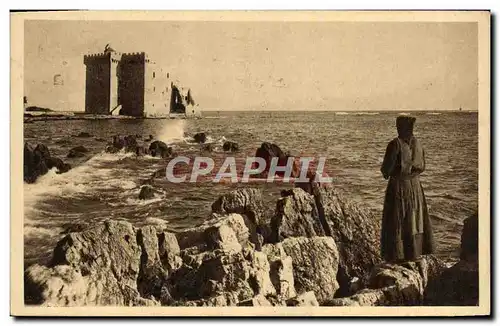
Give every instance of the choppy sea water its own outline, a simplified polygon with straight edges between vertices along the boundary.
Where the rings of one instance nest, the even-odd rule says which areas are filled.
[[[252,156],[263,141],[270,141],[297,156],[327,157],[326,168],[336,187],[341,188],[348,197],[375,212],[380,219],[386,183],[379,171],[387,143],[396,136],[395,121],[399,112],[204,112],[204,118],[199,120],[85,120],[36,122],[24,125],[24,140],[32,144],[45,143],[53,155],[61,157],[75,167],[66,174],[56,174],[54,170],[39,178],[35,184],[24,184],[24,223],[25,263],[47,262],[54,246],[69,227],[91,225],[109,218],[127,220],[137,226],[148,224],[161,224],[173,230],[196,226],[209,216],[211,204],[223,193],[237,187],[250,186],[240,184],[204,182],[173,184],[164,179],[155,179],[154,186],[160,191],[153,200],[142,201],[138,199],[139,187],[155,171],[167,165],[162,159],[123,153],[112,154],[104,153],[107,141],[114,135],[136,134],[153,136],[172,145],[177,153],[191,157],[201,154],[199,145],[192,143],[189,136],[197,132],[208,132],[208,141],[215,144],[215,151],[208,155],[220,164],[229,154],[223,153],[221,146],[225,140],[236,141],[242,150],[235,155],[241,171],[245,156]],[[478,208],[478,113],[462,112],[412,112],[417,118],[415,133],[425,147],[427,169],[421,176],[435,232],[438,254],[447,260],[457,256],[463,220]],[[249,185],[262,188],[270,211],[274,209],[280,190],[292,185],[260,183]],[[70,148],[80,144],[91,150],[84,158],[69,159],[65,158]],[[80,132],[89,132],[94,137],[86,138],[73,137]]]

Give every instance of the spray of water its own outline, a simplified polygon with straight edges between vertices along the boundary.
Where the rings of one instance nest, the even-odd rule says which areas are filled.
[[[167,120],[163,127],[159,132],[156,138],[168,144],[172,143],[176,141],[184,140],[185,120]]]

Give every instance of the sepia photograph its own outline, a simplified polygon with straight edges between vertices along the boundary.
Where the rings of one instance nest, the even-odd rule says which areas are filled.
[[[489,315],[490,303],[490,11],[266,12],[165,12],[11,12],[11,33],[19,42],[11,42],[11,314],[20,316],[219,315],[355,316],[378,315]]]

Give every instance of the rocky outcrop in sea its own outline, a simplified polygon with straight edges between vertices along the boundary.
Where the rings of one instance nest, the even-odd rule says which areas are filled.
[[[384,264],[379,255],[379,219],[361,206],[351,202],[334,188],[310,184],[307,191],[298,187],[283,192],[274,212],[262,204],[262,193],[258,189],[242,188],[223,195],[213,203],[211,215],[202,225],[176,233],[158,226],[148,226],[137,228],[125,221],[109,220],[82,231],[70,233],[60,240],[54,249],[52,261],[48,266],[32,265],[25,270],[25,303],[47,306],[116,305],[161,306],[387,306],[437,304],[459,304],[476,305],[478,296],[471,279],[477,276],[477,257],[470,253],[474,251],[474,222],[466,221],[462,241],[464,254],[461,261],[448,269],[440,259],[428,255],[418,261],[399,264]],[[467,288],[456,287],[463,283]]]

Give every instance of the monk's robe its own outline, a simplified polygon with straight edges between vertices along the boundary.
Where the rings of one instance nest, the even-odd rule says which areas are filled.
[[[399,137],[392,140],[387,147],[381,171],[385,179],[389,179],[385,197],[383,213],[381,240],[381,254],[384,259],[389,262],[414,260],[425,254],[429,254],[434,252],[433,234],[425,197],[420,181],[419,176],[425,169],[425,158],[424,151],[420,143],[415,137],[411,136],[406,141]]]

